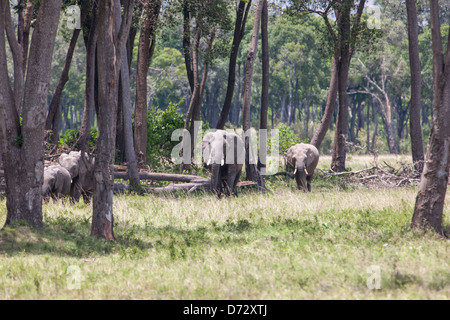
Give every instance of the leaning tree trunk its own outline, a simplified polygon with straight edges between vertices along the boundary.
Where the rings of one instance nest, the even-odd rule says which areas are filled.
[[[14,85],[14,90],[23,89],[19,92],[14,92],[11,87],[9,77],[6,66],[7,62],[5,40],[5,31],[12,51],[15,68],[19,65],[21,72],[23,64],[17,62],[23,62],[21,46],[14,35],[10,12],[9,1],[0,0],[0,136],[3,155],[3,162],[5,171],[7,216],[5,226],[20,220],[25,221],[36,227],[42,227],[42,198],[41,194],[44,166],[43,152],[44,130],[47,111],[47,98],[53,52],[62,1],[54,0],[41,1],[34,30],[29,53],[26,81],[22,89]],[[19,120],[19,114],[17,106],[22,106],[22,121]],[[20,101],[15,100],[19,97]]]
[[[265,0],[258,0],[256,8],[252,37],[252,39],[246,62],[244,83],[243,104],[243,127],[245,147],[245,167],[247,179],[253,181],[257,182],[259,188],[265,188],[264,180],[256,166],[255,159],[256,155],[252,155],[250,128],[251,130],[251,124],[250,122],[251,118],[250,107],[252,78],[253,74],[253,67],[257,52],[257,46],[262,13]]]
[[[411,224],[412,228],[434,229],[438,234],[443,235],[442,223],[444,203],[447,187],[449,175],[450,159],[450,49],[450,31],[448,35],[446,55],[442,56],[443,50],[441,36],[439,17],[439,5],[437,1],[430,0],[433,61],[433,124],[427,149],[425,165],[423,170],[418,194],[416,200],[413,218]]]
[[[119,73],[125,52],[126,43],[131,24],[134,0],[128,1],[125,6],[124,17],[119,30],[120,10],[120,0],[107,0],[100,2],[99,6],[98,45],[97,53],[98,59],[99,90],[98,95],[99,102],[98,121],[99,130],[97,142],[97,150],[94,173],[95,179],[95,186],[93,198],[93,214],[91,236],[102,238],[109,240],[115,240],[113,229],[113,176],[112,167],[114,163],[114,157],[118,95]]]
[[[236,78],[236,64],[238,56],[240,43],[244,35],[245,27],[247,20],[249,10],[251,6],[251,0],[245,1],[241,0],[238,7],[235,25],[232,47],[230,55],[229,70],[228,77],[227,90],[224,104],[222,108],[220,116],[216,126],[217,129],[224,129],[231,107],[235,84]]]
[[[329,88],[328,92],[328,96],[324,113],[321,121],[319,126],[316,131],[315,131],[310,143],[317,148],[319,148],[328,130],[333,119],[336,104],[337,94],[337,65],[336,60],[337,59],[333,58],[332,69]]]
[[[72,36],[66,56],[64,67],[54,94],[51,101],[45,127],[46,130],[52,130],[51,139],[50,141],[53,146],[54,151],[57,147],[59,138],[60,110],[61,97],[65,86],[69,79],[69,74],[70,68],[72,61],[73,56],[80,33],[82,29],[75,29]],[[88,8],[87,7],[90,2],[86,2],[82,9],[82,13],[80,19],[82,24],[86,17]]]
[[[406,4],[408,19],[409,59],[410,57],[411,83],[411,92],[410,115],[410,131],[412,152],[412,156],[414,167],[417,172],[421,173],[423,169],[424,152],[423,147],[421,121],[420,117],[421,103],[421,71],[419,53],[417,12],[415,0],[406,0]]]

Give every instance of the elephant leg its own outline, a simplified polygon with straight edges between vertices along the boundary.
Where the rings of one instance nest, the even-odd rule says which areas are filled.
[[[216,194],[220,199],[221,196],[221,189],[222,181],[220,171],[220,165],[216,164],[213,164],[211,170],[211,188],[212,192]]]
[[[232,187],[232,191],[234,196],[236,197],[238,196],[237,191],[237,184],[240,178],[241,172],[241,170],[237,170],[236,175],[235,173],[234,181]]]
[[[307,176],[307,186],[308,192],[311,192],[311,183],[313,179],[313,175],[309,175],[311,176]]]
[[[298,190],[302,190],[302,185],[300,176],[297,172],[295,175],[296,185],[297,183],[297,188]]]

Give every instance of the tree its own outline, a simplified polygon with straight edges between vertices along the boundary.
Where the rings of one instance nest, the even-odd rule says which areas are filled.
[[[54,150],[57,147],[59,138],[60,108],[61,97],[65,86],[69,79],[69,73],[75,48],[81,31],[81,27],[80,29],[75,28],[72,35],[71,41],[70,41],[63,70],[60,79],[56,88],[50,104],[45,129],[52,131],[51,142],[54,146]],[[80,19],[80,23],[83,23],[87,15],[88,8],[91,3],[90,1],[84,1],[81,15]]]
[[[18,220],[25,221],[36,227],[42,227],[42,198],[41,194],[44,166],[43,153],[44,129],[47,111],[47,97],[53,51],[62,2],[58,0],[42,0],[39,7],[28,56],[24,60],[24,53],[27,49],[17,39],[14,32],[9,4],[8,0],[0,0],[0,125],[2,129],[0,133],[0,144],[3,154],[2,158],[5,170],[7,207],[6,226]],[[5,32],[13,55],[14,65],[14,86],[11,88],[7,65]],[[24,70],[26,70],[26,82],[23,81]]]
[[[443,49],[441,37],[441,31],[439,17],[439,5],[437,1],[430,0],[430,22],[432,33],[433,73],[433,121],[432,128],[425,158],[425,163],[417,196],[411,226],[413,228],[434,229],[438,234],[443,235],[442,222],[444,202],[448,183],[450,164],[450,50],[450,31],[447,37],[447,48],[445,54]]]
[[[90,149],[88,144],[95,110],[97,110],[96,102],[98,101],[96,93],[97,81],[96,77],[97,71],[96,56],[98,33],[98,6],[95,0],[93,4],[90,21],[85,43],[86,43],[86,53],[85,98],[83,116],[80,132],[79,144],[80,148],[83,152],[87,152]]]
[[[421,105],[421,70],[419,54],[418,27],[417,10],[415,0],[406,0],[406,4],[408,19],[409,59],[410,57],[411,85],[410,121],[410,131],[412,152],[412,156],[414,167],[417,172],[421,173],[423,169],[424,151],[423,152],[422,132],[420,115]]]
[[[147,123],[148,103],[147,76],[149,67],[152,59],[155,46],[156,36],[156,31],[159,14],[161,6],[161,1],[145,0],[147,1],[143,1],[143,17],[138,49],[138,58],[136,76],[136,96],[135,119],[135,127],[134,136],[136,157],[140,167],[142,167],[146,164],[147,144]]]
[[[230,56],[229,64],[229,68],[227,88],[225,99],[218,122],[216,126],[217,129],[224,129],[227,118],[230,111],[231,107],[235,84],[236,78],[236,64],[238,56],[240,44],[243,38],[248,15],[251,5],[252,1],[250,0],[245,1],[241,0],[239,3],[237,10],[233,40]]]
[[[117,107],[118,103],[119,76],[132,19],[134,0],[126,1],[123,18],[120,23],[120,0],[106,0],[100,2],[99,9],[97,56],[98,54],[98,105],[98,125],[99,129],[96,150],[96,156],[94,173],[95,177],[95,188],[93,198],[93,214],[91,235],[109,240],[115,240],[113,229],[113,177],[112,166],[114,162]]]
[[[245,168],[248,181],[249,180],[257,182],[259,188],[265,188],[263,179],[255,163],[250,163],[252,157],[256,157],[252,153],[250,145],[251,138],[250,134],[251,125],[250,121],[251,119],[250,106],[251,90],[253,70],[254,61],[257,54],[257,47],[263,7],[266,0],[258,0],[255,15],[251,43],[246,62],[244,83],[243,104],[242,110],[243,118],[243,130],[245,134]]]

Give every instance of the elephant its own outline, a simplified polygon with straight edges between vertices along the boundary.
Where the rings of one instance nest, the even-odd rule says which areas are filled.
[[[319,161],[319,152],[315,146],[308,144],[301,143],[293,146],[288,149],[287,154],[287,162],[288,166],[294,170],[294,177],[297,183],[297,188],[306,192],[311,192],[311,184],[315,170]]]
[[[69,171],[60,165],[52,165],[44,169],[44,178],[42,188],[42,196],[45,197],[51,196],[55,198],[62,196],[67,196],[70,194],[72,179]]]
[[[215,130],[217,131],[207,133],[202,140],[202,152],[204,159],[205,166],[211,173],[211,190],[220,198],[223,190],[226,195],[232,195],[237,196],[237,190],[236,186],[241,174],[244,160],[243,156],[245,151],[242,139],[236,134],[221,130]]]
[[[59,164],[63,167],[68,170],[72,178],[72,182],[71,186],[70,195],[72,199],[77,202],[82,194],[85,202],[88,203],[94,189],[94,167],[95,159],[90,157],[86,153],[83,157],[80,151],[72,151],[68,154],[63,152],[59,158]]]

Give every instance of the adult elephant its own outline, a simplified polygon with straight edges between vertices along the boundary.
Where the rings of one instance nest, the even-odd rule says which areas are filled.
[[[68,196],[70,193],[72,180],[69,171],[63,167],[59,165],[55,165],[44,168],[44,179],[42,189],[42,196],[45,197],[52,196],[53,198],[57,198],[61,196]]]
[[[299,143],[295,145],[288,149],[287,154],[287,162],[288,166],[294,170],[294,177],[296,181],[298,189],[307,192],[311,192],[311,184],[315,170],[319,161],[319,153],[316,147],[310,144]]]
[[[75,201],[79,201],[80,197],[83,196],[85,203],[89,202],[90,198],[92,195],[94,188],[94,176],[93,172],[94,168],[94,158],[90,158],[87,154],[82,155],[80,151],[71,151],[69,154],[65,153],[61,154],[59,160],[59,164],[63,167],[68,170],[72,178],[72,181],[70,193],[71,198]]]
[[[220,198],[223,191],[227,195],[232,195],[237,196],[237,190],[236,186],[241,174],[245,157],[244,156],[245,151],[243,141],[237,134],[228,132],[223,130],[215,130],[217,131],[207,133],[202,140],[202,150],[205,166],[211,171],[211,190]]]

